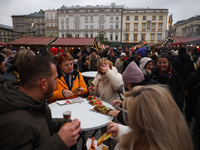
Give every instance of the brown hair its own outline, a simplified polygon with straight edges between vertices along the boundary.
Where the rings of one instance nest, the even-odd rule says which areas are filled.
[[[100,70],[100,66],[104,63],[108,63],[110,67],[111,70],[113,65],[113,64],[110,60],[106,59],[101,59],[99,63],[98,72],[98,74],[102,74],[102,72]]]
[[[73,61],[73,58],[70,53],[66,52],[65,52],[61,54],[57,57],[57,64],[56,62],[57,66],[57,67],[62,64],[62,62],[69,60],[69,61]]]
[[[21,85],[26,86],[28,88],[35,87],[38,80],[44,79],[43,78],[48,80],[53,74],[51,67],[51,63],[52,65],[53,63],[49,57],[41,56],[31,56],[26,58],[25,58],[21,64],[20,68],[19,69],[19,73]]]
[[[161,85],[149,85],[147,86],[136,86],[130,91],[125,94],[126,98],[124,104],[128,111],[128,121],[130,129],[131,129],[129,133],[125,134],[121,139],[119,145],[119,149],[130,150],[130,149],[139,150],[184,150],[182,149],[189,150],[193,150],[193,145],[190,133],[184,118],[177,105],[173,99],[169,91],[165,86]]]

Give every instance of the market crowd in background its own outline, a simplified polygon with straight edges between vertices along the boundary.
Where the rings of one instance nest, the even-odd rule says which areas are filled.
[[[114,91],[117,87],[109,78],[115,77],[120,85],[124,81],[124,89],[127,91],[136,86],[141,85],[147,85],[147,83],[162,84],[167,86],[173,99],[178,107],[191,131],[194,145],[197,147],[200,142],[200,70],[200,48],[188,49],[184,47],[180,47],[177,49],[150,49],[147,42],[142,47],[128,48],[127,46],[123,47],[117,47],[106,49],[101,48],[101,49],[87,46],[82,50],[77,47],[75,47],[71,55],[68,50],[59,49],[54,47],[49,49],[45,48],[41,49],[37,52],[33,51],[28,47],[21,46],[18,50],[15,51],[10,49],[3,49],[0,54],[0,82],[10,81],[15,82],[20,82],[19,70],[22,63],[27,57],[36,56],[38,55],[50,58],[57,68],[58,74],[58,84],[53,96],[49,98],[49,102],[68,97],[87,96],[87,94],[94,93],[94,89],[92,89],[90,84],[86,79],[85,82],[81,73],[87,71],[97,71],[98,73],[94,81],[95,86],[97,81],[101,83],[104,79],[101,75],[107,74],[107,70],[99,70],[100,67],[107,64],[111,71],[109,71],[110,77],[106,78],[102,86],[109,83],[116,95],[117,98],[118,94],[118,90]],[[81,85],[81,92],[76,95],[68,91],[72,91],[80,85]],[[62,85],[64,80],[67,87],[67,90],[62,90]],[[106,94],[105,93],[101,93],[100,97],[104,98]],[[119,86],[121,92],[125,91]],[[108,60],[110,62],[104,61],[101,60]],[[100,91],[102,92],[103,86]],[[118,75],[121,78],[117,78]],[[119,112],[117,112],[116,118]],[[122,76],[124,80],[122,81]]]

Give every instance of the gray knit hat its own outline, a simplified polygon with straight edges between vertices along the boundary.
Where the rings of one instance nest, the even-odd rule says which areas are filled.
[[[135,62],[131,62],[127,67],[123,73],[122,75],[123,79],[124,82],[129,83],[139,83],[143,81],[144,80],[144,76],[141,70],[137,65]]]

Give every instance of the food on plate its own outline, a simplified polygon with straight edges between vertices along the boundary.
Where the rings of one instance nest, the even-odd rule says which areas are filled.
[[[76,88],[73,92],[75,93],[77,93],[81,92],[81,87]]]
[[[96,150],[95,146],[94,145],[94,141],[95,141],[94,137],[90,138],[92,139],[91,143],[90,148],[89,150]]]
[[[88,101],[94,99],[98,97],[91,95],[90,95],[86,97],[88,98],[87,99]]]
[[[95,96],[88,96],[87,99],[91,105],[103,105],[103,104],[100,99]]]
[[[67,105],[68,104],[71,104],[72,102],[68,100],[66,100]]]
[[[93,111],[94,110],[103,114],[104,114],[108,115],[109,111],[113,110],[112,109],[108,107],[107,107],[104,105],[96,105],[93,107]]]
[[[109,134],[105,133],[98,139],[97,144],[97,146],[101,145],[104,141],[108,139],[112,134],[110,132]]]

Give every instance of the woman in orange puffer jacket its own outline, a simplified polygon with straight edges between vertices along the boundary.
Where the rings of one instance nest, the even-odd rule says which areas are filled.
[[[57,100],[68,99],[76,98],[76,97],[87,94],[87,87],[82,75],[81,74],[78,70],[74,70],[73,63],[73,59],[70,53],[63,53],[62,54],[58,56],[56,65],[57,63],[58,79],[57,77],[58,83],[54,92],[53,91],[53,96],[48,99],[51,102],[53,102]],[[78,92],[74,92],[75,88],[76,89],[79,88]]]

